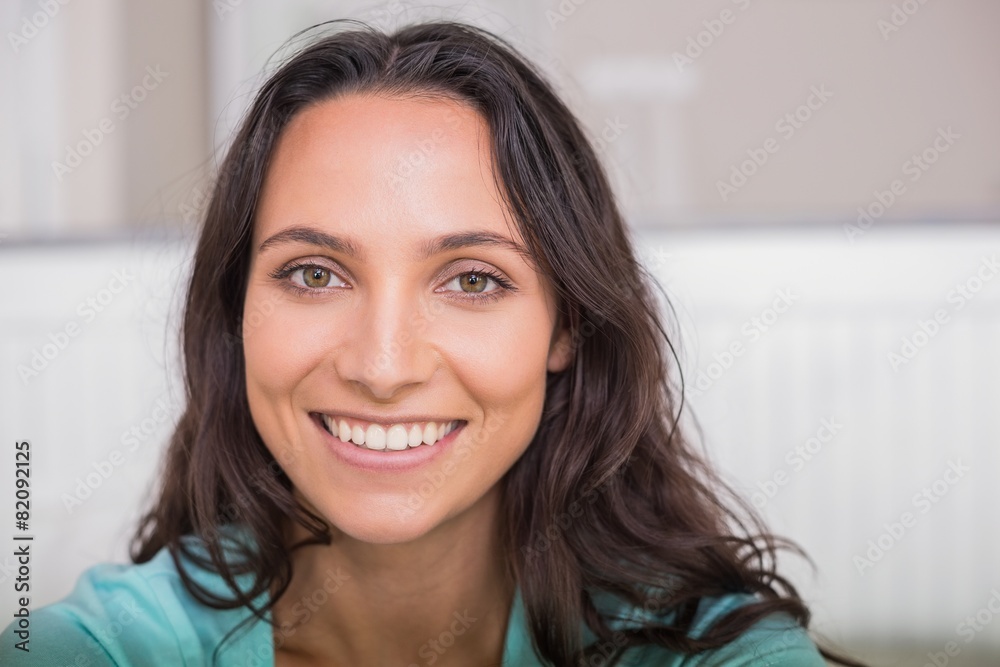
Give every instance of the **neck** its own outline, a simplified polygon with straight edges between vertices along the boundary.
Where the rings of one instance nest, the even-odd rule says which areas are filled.
[[[293,580],[274,608],[276,656],[285,656],[296,664],[369,665],[425,663],[433,657],[434,665],[500,664],[514,589],[505,574],[505,555],[497,534],[499,502],[499,487],[495,487],[471,508],[416,540],[400,544],[370,544],[335,532],[331,546],[310,546],[292,551]],[[307,535],[297,524],[291,537],[295,542]]]

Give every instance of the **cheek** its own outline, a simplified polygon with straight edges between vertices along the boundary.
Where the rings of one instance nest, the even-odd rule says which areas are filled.
[[[293,398],[302,381],[321,357],[322,351],[317,341],[323,337],[309,334],[315,331],[315,323],[301,321],[302,315],[268,291],[253,288],[252,284],[248,289],[243,318],[242,337],[246,371],[246,388],[251,417],[267,447],[280,461],[301,448],[301,416],[295,413]]]
[[[507,313],[500,317],[465,318],[463,323],[450,322],[446,330],[436,332],[438,349],[443,353],[450,371],[483,411],[487,430],[503,421],[502,430],[509,435],[517,434],[530,436],[537,425],[544,399],[546,371],[550,331],[547,327],[547,312],[520,308],[518,312]]]
[[[251,285],[248,289],[244,310],[242,337],[248,387],[252,386],[258,391],[274,397],[288,394],[317,362],[322,355],[324,342],[317,323],[304,318],[308,311],[291,308],[272,292],[268,293]]]

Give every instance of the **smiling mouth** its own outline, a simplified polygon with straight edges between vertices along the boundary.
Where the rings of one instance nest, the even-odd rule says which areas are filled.
[[[465,420],[453,420],[449,422],[430,422],[384,425],[371,423],[365,424],[334,415],[318,414],[319,422],[326,431],[343,442],[353,444],[364,449],[387,451],[401,451],[422,446],[432,446],[457,428],[465,424]]]

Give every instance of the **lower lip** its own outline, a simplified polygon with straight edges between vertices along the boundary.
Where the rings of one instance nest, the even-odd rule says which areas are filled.
[[[313,414],[311,418],[324,437],[333,454],[342,462],[352,467],[373,472],[405,472],[418,469],[433,462],[446,453],[451,444],[464,429],[466,422],[462,422],[447,435],[433,445],[422,445],[404,450],[373,450],[348,442],[347,444],[326,430],[319,415]]]

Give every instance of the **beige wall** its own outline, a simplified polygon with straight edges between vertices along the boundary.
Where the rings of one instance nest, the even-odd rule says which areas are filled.
[[[176,218],[176,206],[169,201],[179,181],[208,156],[208,123],[204,4],[199,0],[145,2],[122,0],[92,0],[49,5],[57,10],[47,15],[34,3],[21,3],[25,11],[6,9],[3,15],[5,40],[4,109],[11,121],[2,131],[4,145],[12,148],[0,157],[4,205],[0,206],[0,226],[16,237],[100,233],[127,227],[161,224],[164,217]],[[13,44],[8,36],[12,32],[24,39]],[[68,156],[67,145],[81,157]]]
[[[175,219],[192,180],[200,175],[205,162],[209,157],[209,135],[212,119],[209,115],[208,94],[208,50],[204,15],[210,3],[203,0],[184,0],[180,2],[147,2],[140,0],[126,0],[126,43],[129,54],[125,85],[132,85],[145,78],[146,66],[162,64],[161,72],[169,72],[162,81],[162,86],[149,95],[150,104],[138,110],[128,129],[126,209],[131,219],[147,223],[160,223],[163,217]],[[163,92],[154,102],[153,95]]]
[[[660,95],[645,95],[640,64],[614,68],[621,80],[635,80],[637,89],[631,96],[619,90],[612,98],[589,95],[581,112],[595,128],[607,117],[621,116],[630,126],[615,147],[617,160],[629,171],[627,203],[640,223],[680,222],[707,217],[731,219],[852,217],[857,207],[871,203],[875,189],[884,190],[897,178],[908,187],[885,216],[912,217],[997,215],[1000,206],[1000,103],[1000,4],[992,0],[928,0],[896,31],[881,31],[877,21],[891,18],[893,2],[799,0],[616,2],[588,1],[558,26],[556,48],[586,91],[586,64],[602,58],[641,57],[669,72],[676,81]],[[716,186],[747,156],[745,151],[762,147],[767,138],[775,139],[779,148],[746,184],[724,202]],[[931,146],[939,127],[950,127],[962,137],[915,182],[902,171],[907,159]],[[731,21],[693,63],[680,70],[672,56],[728,8]],[[832,95],[793,136],[776,122],[808,100],[811,87],[824,85]],[[672,132],[657,131],[667,121]]]
[[[445,3],[443,8],[408,2],[227,0],[227,12],[199,0],[149,3],[136,0],[92,0],[65,4],[17,53],[9,48],[0,61],[4,98],[0,103],[0,229],[19,235],[49,235],[194,220],[203,200],[214,147],[224,147],[257,82],[264,62],[291,33],[316,21],[349,16],[390,23],[431,16],[457,16],[503,33],[552,72],[567,98],[601,143],[631,222],[641,227],[706,221],[851,221],[896,179],[901,191],[882,219],[1000,218],[1000,42],[1000,4],[992,0],[899,0],[717,0],[707,1],[515,0]],[[51,162],[64,161],[66,144],[78,144],[106,118],[116,128],[81,165],[58,180]],[[168,74],[125,119],[111,112],[114,100],[137,84],[157,65]],[[959,137],[917,181],[904,165],[911,156],[932,147],[939,128],[951,128]],[[775,123],[808,101],[813,87],[832,93],[793,134]],[[744,184],[730,180],[733,169],[769,145],[772,151]],[[9,6],[0,11],[5,33],[18,32],[33,5]],[[878,21],[891,21],[894,4],[918,9],[895,31],[883,34]],[[680,67],[675,59],[700,32],[705,48],[692,62]],[[741,185],[722,196],[719,182]],[[709,20],[719,34],[705,32]]]

